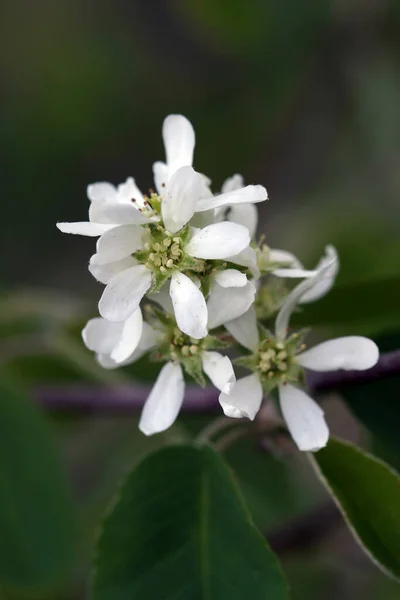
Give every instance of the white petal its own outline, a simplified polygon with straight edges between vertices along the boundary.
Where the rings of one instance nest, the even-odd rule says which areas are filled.
[[[246,275],[235,269],[225,269],[225,270],[217,272],[215,276],[215,281],[222,287],[244,287],[247,283],[247,279]]]
[[[239,204],[235,205],[232,205],[229,209],[227,217],[228,220],[245,226],[248,230],[251,238],[254,238],[256,232],[258,220],[258,212],[257,207],[253,204]]]
[[[226,179],[223,184],[222,187],[221,192],[222,194],[237,190],[244,187],[244,180],[242,175],[238,174],[235,174],[231,177]]]
[[[170,287],[170,294],[173,304],[176,322],[180,330],[190,336],[196,339],[203,339],[207,334],[207,306],[203,294],[191,280],[182,273],[176,272],[172,275]]]
[[[143,408],[139,424],[139,429],[146,435],[151,435],[168,429],[175,421],[181,407],[184,397],[184,387],[185,387],[182,370],[180,365],[169,362],[161,370],[149,396]]]
[[[113,322],[124,321],[137,309],[140,302],[147,289],[151,286],[152,278],[151,272],[143,265],[136,265],[119,273],[112,278],[104,291],[99,303],[99,312],[105,318]]]
[[[208,198],[203,198],[197,203],[196,212],[200,212],[214,208],[233,204],[256,203],[266,200],[268,196],[266,189],[260,185],[247,185],[249,186],[236,190]]]
[[[144,202],[144,198],[142,193],[136,184],[134,178],[130,177],[123,183],[118,186],[118,198],[120,203],[135,204],[140,207],[142,207]]]
[[[101,236],[97,243],[97,264],[103,264],[119,260],[127,257],[142,247],[143,228],[135,225],[122,225],[112,229]]]
[[[138,347],[146,352],[155,346],[159,342],[163,335],[160,331],[151,327],[148,323],[144,321],[143,323],[142,332],[141,338]]]
[[[269,253],[269,259],[271,263],[281,263],[282,266],[272,271],[275,276],[289,278],[301,278],[312,277],[317,274],[317,270],[306,270],[298,259],[291,253],[284,250],[276,249],[271,249]]]
[[[260,408],[263,396],[263,391],[258,375],[252,374],[236,381],[229,394],[220,393],[219,401],[226,416],[237,418],[245,417],[253,421]]]
[[[113,225],[93,223],[91,222],[60,222],[55,225],[61,232],[66,233],[87,236],[92,237],[96,237],[101,235],[113,227]]]
[[[154,182],[158,195],[162,195],[163,192],[168,180],[168,168],[166,164],[162,162],[158,161],[153,164],[153,172]]]
[[[104,354],[98,353],[100,354],[96,354],[96,359],[102,368],[109,370],[115,369],[119,367],[123,366],[127,364],[131,364],[130,361],[125,361],[122,363],[118,363],[112,359],[110,355],[108,354]]]
[[[328,263],[321,268],[314,277],[304,280],[292,290],[285,300],[277,316],[275,324],[275,334],[277,339],[281,340],[285,339],[290,317],[297,304],[298,304],[301,297],[318,282],[324,279],[326,274],[332,266],[335,259],[332,259],[332,262]]]
[[[185,248],[186,253],[194,257],[206,259],[225,259],[233,255],[240,253],[250,242],[250,238],[248,230],[243,226],[227,221],[213,224],[206,227],[193,236]]]
[[[193,162],[193,155],[195,143],[195,135],[194,130],[189,120],[182,115],[172,115],[167,116],[163,123],[162,132],[166,155],[166,162],[168,166],[169,178],[180,168],[184,166],[191,166]]]
[[[98,255],[94,254],[91,258],[89,264],[89,271],[97,280],[106,285],[107,285],[113,276],[122,271],[139,263],[131,256],[129,256],[120,260],[103,264],[98,264]]]
[[[287,278],[307,278],[314,277],[317,273],[317,271],[308,270],[304,269],[290,268],[279,268],[272,271],[272,274],[278,277]]]
[[[142,334],[139,343],[131,355],[127,357],[124,361],[117,362],[112,358],[110,354],[97,354],[96,358],[102,367],[108,369],[112,369],[133,363],[140,358],[147,352],[157,345],[160,340],[160,332],[154,329],[147,323],[143,321]],[[123,323],[119,324],[123,326]]]
[[[254,278],[258,278],[260,275],[260,273],[257,262],[257,256],[255,250],[249,246],[239,253],[239,254],[229,257],[229,261],[239,265],[249,268]]]
[[[335,281],[335,277],[327,277],[327,278],[319,282],[304,294],[299,300],[299,304],[305,304],[313,302],[321,298],[327,294],[331,290],[333,286]]]
[[[372,368],[377,362],[379,358],[379,350],[376,344],[368,338],[357,336],[346,336],[321,343],[306,351],[296,356],[296,362],[303,367],[316,371],[332,371],[340,369],[349,370],[366,370]]]
[[[99,317],[89,320],[88,322],[82,331],[82,338],[87,348],[98,353],[110,353],[118,342],[120,338],[124,323],[114,323],[110,322],[105,319]]]
[[[243,346],[252,351],[257,349],[259,342],[259,335],[257,325],[257,319],[254,304],[241,316],[229,322],[225,323],[225,327],[232,336]]]
[[[313,302],[321,298],[328,293],[333,286],[334,282],[339,270],[339,263],[337,251],[332,245],[328,245],[325,249],[325,254],[318,263],[316,269],[319,270],[327,264],[331,263],[330,267],[325,274],[324,278],[318,282],[301,297],[300,302],[302,304]]]
[[[147,323],[143,321],[142,335],[138,345],[132,353],[123,361],[118,362],[113,359],[110,354],[97,354],[96,358],[102,367],[108,369],[113,369],[133,363],[138,360],[151,349],[156,346],[160,339],[160,332],[155,330]]]
[[[289,252],[284,250],[278,249],[270,249],[269,254],[269,258],[271,262],[276,263],[283,263],[283,266],[293,268],[302,269],[304,268],[301,262],[297,258],[296,256]]]
[[[329,438],[329,431],[324,418],[324,413],[317,403],[302,390],[291,385],[287,384],[279,387],[280,403],[282,413],[288,428],[298,448],[303,451],[317,451],[326,445]]]
[[[142,333],[143,321],[141,309],[139,307],[126,321],[122,323],[123,325],[120,338],[118,342],[112,350],[110,355],[112,360],[113,360],[117,363],[121,363],[130,357],[137,347],[139,343]]]
[[[205,188],[205,184],[201,175],[195,171],[192,167],[187,166],[179,168],[168,182],[162,197],[162,215],[166,229],[173,233],[177,232],[180,229],[188,222],[194,213],[196,205]]]
[[[137,207],[133,204],[118,202],[120,203],[105,203],[97,207],[97,212],[101,211],[102,217],[103,219],[107,219],[107,222],[119,225],[128,224],[136,224],[141,225],[149,222],[149,218],[143,215]]]
[[[102,202],[92,202],[89,207],[89,220],[91,223],[98,224],[110,225],[114,226],[117,224],[104,214],[104,208],[110,204],[109,202]],[[114,200],[112,204],[116,203]]]
[[[256,292],[256,288],[251,282],[247,282],[246,286],[239,288],[223,288],[214,282],[211,288],[211,292],[207,303],[208,313],[208,327],[212,329],[235,319],[245,313],[249,308],[253,304]]]
[[[205,351],[202,356],[202,366],[205,373],[210,379],[215,387],[225,394],[229,394],[236,380],[232,364],[230,360],[227,356],[224,356],[217,352]]]
[[[99,202],[112,201],[116,200],[117,196],[117,191],[114,185],[107,182],[100,182],[88,185],[87,190],[87,196],[91,202]]]

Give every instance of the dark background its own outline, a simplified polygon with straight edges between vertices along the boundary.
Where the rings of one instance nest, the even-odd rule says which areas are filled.
[[[271,199],[264,209],[262,229],[267,232],[267,241],[276,246],[285,246],[311,261],[321,253],[325,242],[335,242],[343,256],[342,278],[369,278],[372,272],[391,272],[400,265],[399,240],[400,79],[399,60],[400,4],[395,0],[299,0],[274,1],[200,0],[165,2],[42,0],[36,2],[3,0],[0,27],[2,104],[0,118],[2,137],[1,157],[2,171],[1,268],[6,283],[60,286],[72,292],[73,282],[92,287],[84,267],[92,248],[92,241],[62,236],[55,228],[55,221],[86,219],[88,203],[85,194],[86,184],[103,179],[117,184],[132,174],[145,189],[152,185],[151,162],[164,157],[160,133],[163,117],[172,111],[186,114],[197,130],[196,168],[212,177],[215,190],[228,175],[240,171],[249,182],[265,184]]]
[[[270,245],[294,251],[310,267],[318,259],[326,243],[336,244],[341,258],[340,283],[389,277],[400,270],[400,1],[394,0],[197,0],[183,1],[3,0],[0,11],[1,177],[0,263],[3,298],[16,293],[28,314],[40,297],[42,316],[58,310],[64,319],[76,301],[86,300],[90,315],[95,315],[100,289],[85,269],[93,248],[93,239],[62,235],[55,227],[56,221],[85,220],[87,212],[86,184],[103,180],[118,183],[133,175],[144,190],[152,185],[152,163],[164,157],[160,131],[164,117],[171,112],[187,115],[196,129],[195,168],[211,177],[215,191],[233,172],[243,173],[246,182],[266,185],[271,199],[262,207],[260,227]],[[81,564],[86,564],[95,525],[121,474],[134,457],[165,440],[145,441],[136,431],[136,420],[91,418],[52,422],[60,440],[84,516],[86,537]],[[399,597],[399,589],[368,564],[346,535],[338,531],[317,555],[306,550],[285,563],[297,599],[354,598],[391,600]],[[287,467],[270,465],[271,486],[279,482],[278,491],[251,500],[260,526],[268,527],[313,505],[322,495],[300,479],[298,463]],[[89,353],[62,338],[58,349],[76,378],[103,380]],[[46,371],[39,358],[13,370],[30,383],[67,377],[59,364]],[[332,419],[352,437],[359,435],[352,422],[333,401]],[[21,347],[10,344],[11,353],[20,354]],[[75,592],[64,591],[63,598],[76,598]],[[111,383],[123,376],[110,374]]]

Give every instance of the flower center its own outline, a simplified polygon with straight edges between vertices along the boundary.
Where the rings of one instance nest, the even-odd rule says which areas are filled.
[[[183,240],[178,236],[172,234],[166,230],[163,226],[150,224],[145,227],[145,235],[143,249],[134,255],[139,261],[152,271],[163,275],[167,275],[174,269],[178,268],[180,262],[183,254],[182,248]]]
[[[204,341],[203,339],[198,340],[190,337],[183,333],[176,327],[172,331],[169,339],[170,359],[176,361],[183,362],[187,359],[193,357],[200,357],[203,351]]]
[[[283,342],[279,342],[273,337],[265,339],[261,344],[255,356],[256,362],[256,369],[259,373],[261,380],[269,390],[278,385],[285,384],[289,382],[297,382],[302,374],[302,370],[296,362],[295,356],[298,351],[298,334],[295,333]]]

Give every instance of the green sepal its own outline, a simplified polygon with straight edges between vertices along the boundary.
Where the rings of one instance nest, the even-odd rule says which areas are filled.
[[[256,366],[256,359],[254,354],[250,354],[252,355],[242,356],[236,358],[232,361],[235,365],[243,367],[252,371],[255,372],[257,371]]]
[[[258,321],[257,326],[259,334],[259,340],[261,345],[265,340],[270,339],[275,339],[275,337],[273,333],[261,323],[259,322]]]
[[[203,373],[202,368],[202,362],[200,356],[191,356],[193,357],[181,358],[181,363],[186,373],[191,377],[202,387],[206,387],[206,380]]]
[[[310,328],[303,328],[297,331],[286,339],[285,342],[286,347],[290,350],[291,353],[296,354],[301,350],[301,346],[311,330]]]
[[[209,349],[225,349],[232,346],[230,342],[222,340],[215,336],[209,335],[205,338],[204,342],[204,348]]]
[[[149,252],[149,250],[140,250],[132,254],[132,256],[140,263],[146,263],[148,258]]]
[[[190,233],[190,227],[187,223],[185,226],[173,235],[173,237],[178,237],[182,240],[183,244],[185,244],[189,241]]]
[[[204,272],[205,268],[205,260],[196,258],[185,254],[179,263],[179,271],[190,271],[198,273]]]
[[[213,277],[210,275],[206,275],[201,278],[201,290],[206,300],[209,295],[210,294]]]
[[[159,292],[161,288],[164,284],[170,277],[172,273],[170,273],[164,274],[159,271],[155,272],[154,273],[153,280],[153,284],[151,288],[150,289],[149,293],[155,293]]]

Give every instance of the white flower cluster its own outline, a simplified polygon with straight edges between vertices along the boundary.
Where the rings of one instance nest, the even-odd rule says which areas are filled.
[[[338,269],[336,250],[330,246],[314,270],[308,270],[289,252],[271,249],[265,244],[256,242],[257,212],[255,204],[267,200],[267,190],[260,185],[245,185],[240,174],[225,181],[220,194],[212,195],[208,178],[192,169],[195,135],[190,121],[180,115],[170,115],[164,121],[162,131],[167,161],[153,164],[155,189],[144,195],[131,177],[116,188],[107,182],[88,185],[89,221],[56,224],[62,232],[97,237],[96,252],[90,259],[89,272],[106,286],[99,302],[99,317],[89,320],[82,333],[84,342],[105,369],[131,364],[150,350],[154,359],[165,362],[142,411],[139,427],[147,436],[165,430],[175,421],[184,398],[184,372],[203,386],[208,379],[220,390],[220,402],[226,416],[255,418],[265,393],[279,389],[280,408],[293,439],[301,450],[317,450],[326,444],[329,434],[321,408],[304,391],[304,370],[368,369],[378,361],[378,349],[371,340],[360,337],[345,337],[323,343],[305,351],[301,333],[287,334],[290,315],[298,304],[315,301],[332,288]],[[236,380],[231,360],[221,352],[235,343],[247,351],[236,362],[251,371],[249,376]],[[276,315],[275,332],[271,333],[260,324]],[[290,291],[285,278],[296,278],[304,280]]]

